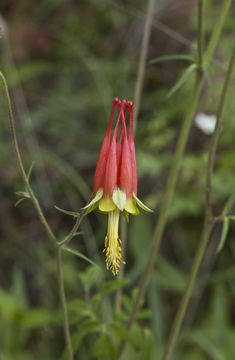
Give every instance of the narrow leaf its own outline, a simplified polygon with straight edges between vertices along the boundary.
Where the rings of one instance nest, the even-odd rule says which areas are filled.
[[[220,14],[216,23],[214,26],[214,30],[213,31],[206,50],[204,60],[205,58],[205,64],[207,64],[210,62],[211,58],[212,57],[216,46],[217,46],[221,33],[223,27],[226,19],[226,16],[230,7],[231,4],[231,0],[225,0],[221,9]]]
[[[224,220],[222,229],[221,238],[217,249],[217,253],[219,253],[222,249],[224,246],[227,236],[229,228],[229,220],[228,218],[224,218],[226,219]]]
[[[65,246],[62,246],[62,250],[63,248],[64,250],[73,254],[79,257],[93,265],[97,267],[98,267],[98,265],[87,257],[78,251]]]
[[[150,61],[150,64],[155,64],[155,63],[168,61],[175,60],[186,60],[191,62],[195,59],[194,58],[192,55],[188,54],[171,54],[173,55],[168,55],[155,58]]]
[[[35,165],[35,164],[34,160],[31,165],[27,174],[27,177],[29,181],[34,165]]]
[[[79,216],[79,213],[78,212],[74,212],[66,210],[63,209],[55,205],[55,208],[59,211],[65,214],[70,216],[77,217]]]
[[[209,87],[211,99],[213,102],[215,98],[214,90],[213,81],[210,67],[207,65],[203,67],[204,73]]]
[[[16,207],[22,202],[26,199],[25,196],[24,198],[20,198],[14,205],[14,207]]]
[[[227,201],[222,212],[222,215],[226,216],[229,212],[233,206],[235,202],[235,192],[232,194],[231,195]]]
[[[23,198],[30,199],[30,196],[27,192],[23,191],[19,191],[14,193],[17,195],[23,197]]]
[[[187,79],[192,72],[197,68],[197,65],[195,64],[191,64],[185,71],[183,74],[176,83],[171,89],[167,95],[166,97],[169,99],[183,84]]]

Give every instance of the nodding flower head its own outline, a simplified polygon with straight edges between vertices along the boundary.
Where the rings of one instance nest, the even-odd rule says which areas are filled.
[[[114,276],[118,273],[121,261],[123,264],[121,253],[121,241],[118,234],[119,219],[120,211],[128,221],[129,214],[138,215],[139,211],[136,205],[137,204],[143,209],[150,212],[153,212],[137,198],[137,168],[135,146],[133,132],[133,104],[131,101],[121,100],[114,98],[109,123],[102,143],[95,171],[93,189],[93,197],[89,204],[83,208],[89,213],[97,207],[103,213],[108,214],[108,230],[105,239],[106,265],[107,269],[111,269]],[[116,108],[119,112],[117,117],[112,136],[111,137],[113,121]],[[127,135],[126,118],[129,113],[129,128]]]

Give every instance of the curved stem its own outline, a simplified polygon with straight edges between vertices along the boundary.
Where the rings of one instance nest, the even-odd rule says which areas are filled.
[[[70,335],[65,293],[64,288],[62,267],[61,256],[61,246],[65,242],[59,243],[58,242],[56,237],[46,219],[43,213],[39,203],[30,185],[29,180],[26,174],[23,163],[18,143],[15,127],[13,114],[12,107],[7,84],[6,80],[1,71],[0,74],[0,78],[2,81],[4,87],[4,91],[7,103],[8,109],[9,121],[12,140],[18,163],[21,175],[27,192],[29,196],[32,201],[41,222],[50,239],[56,250],[57,258],[57,272],[58,276],[60,297],[62,306],[63,314],[63,318],[65,337],[69,355],[69,359],[73,360],[73,354]],[[79,224],[75,223],[74,227],[71,232],[66,239],[66,242],[69,241],[77,230],[81,220],[80,219]]]
[[[21,175],[27,191],[32,201],[40,219],[42,224],[46,231],[50,239],[55,247],[57,244],[57,240],[44,215],[37,199],[29,183],[29,181],[24,168],[22,159],[18,143],[15,127],[12,108],[9,92],[6,80],[1,71],[0,73],[0,77],[2,81],[4,87],[4,91],[7,103],[8,109],[9,121],[12,140],[17,158],[18,163]]]
[[[212,229],[213,229],[214,222],[211,217],[212,210],[211,209],[211,189],[212,177],[218,140],[223,118],[223,113],[225,105],[226,97],[228,93],[228,89],[232,76],[233,69],[235,61],[235,44],[234,46],[228,69],[224,83],[218,107],[216,126],[211,141],[209,153],[206,177],[206,200],[205,219],[200,241],[193,263],[190,275],[181,301],[172,327],[166,349],[161,360],[169,360],[179,333],[193,290],[200,265],[203,257],[205,253]]]
[[[58,246],[56,250],[57,273],[58,277],[58,282],[60,297],[62,309],[63,317],[64,329],[64,333],[67,347],[69,360],[73,360],[73,352],[70,333],[68,317],[67,306],[65,291],[64,287],[63,274],[62,264],[61,251],[61,246]]]

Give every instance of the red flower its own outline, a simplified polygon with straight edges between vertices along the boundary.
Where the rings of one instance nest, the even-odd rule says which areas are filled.
[[[89,204],[85,207],[88,213],[98,206],[101,212],[108,214],[108,232],[105,238],[106,264],[108,269],[110,268],[115,276],[118,272],[121,260],[121,241],[118,235],[118,227],[120,210],[128,220],[128,213],[135,215],[139,213],[136,203],[145,210],[152,211],[142,203],[137,197],[137,173],[136,156],[133,132],[133,103],[125,100],[120,101],[115,97],[113,104],[110,118],[108,126],[101,148],[95,172],[93,190],[93,198]],[[116,107],[119,107],[119,113],[111,139],[111,135],[113,119]],[[129,113],[129,134],[127,135],[126,121],[127,113]],[[120,120],[121,124],[120,134],[117,141],[117,137]]]

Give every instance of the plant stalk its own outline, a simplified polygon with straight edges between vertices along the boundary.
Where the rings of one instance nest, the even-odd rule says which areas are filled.
[[[155,0],[149,0],[148,3],[144,33],[141,46],[140,57],[138,68],[138,73],[137,80],[135,88],[134,103],[134,134],[136,130],[140,106],[140,101],[143,87],[143,83],[145,74],[146,64],[147,54],[149,43],[151,31],[152,22],[153,22]]]
[[[62,263],[61,250],[62,250],[60,245],[56,250],[56,258],[57,268],[58,282],[60,298],[62,309],[64,328],[64,333],[68,352],[68,356],[69,360],[73,360],[73,352],[70,333],[68,317],[67,306],[65,291],[64,287],[63,274]]]
[[[8,88],[6,80],[1,71],[0,73],[0,77],[2,81],[4,88],[4,93],[6,98],[8,110],[9,121],[12,140],[17,159],[18,164],[23,181],[27,191],[32,201],[40,219],[42,224],[54,246],[58,245],[57,244],[57,240],[44,215],[41,208],[39,203],[29,183],[29,181],[24,168],[22,159],[18,143],[15,127],[13,114],[11,102]]]
[[[212,177],[215,160],[215,156],[218,142],[219,134],[221,129],[225,104],[229,86],[232,76],[235,59],[235,44],[234,46],[229,65],[220,98],[217,114],[217,118],[215,130],[212,137],[210,146],[206,176],[206,192],[205,196],[206,200],[205,219],[200,242],[193,263],[190,275],[181,301],[174,321],[172,327],[166,349],[161,360],[169,360],[173,351],[188,305],[190,299],[194,288],[195,282],[201,262],[205,253],[212,229],[214,224],[214,220],[212,217],[211,193],[212,189]]]
[[[57,271],[59,282],[59,289],[62,307],[63,313],[63,318],[65,337],[66,342],[68,349],[69,356],[69,360],[73,360],[73,354],[70,335],[66,302],[65,292],[64,288],[63,277],[62,265],[61,258],[61,246],[70,240],[76,232],[81,220],[76,222],[71,232],[65,240],[60,243],[58,242],[56,237],[45,217],[38,201],[32,189],[25,171],[19,147],[16,132],[11,102],[8,88],[6,80],[1,71],[0,73],[0,78],[2,81],[8,109],[9,122],[12,140],[17,159],[18,164],[23,182],[25,186],[27,192],[35,208],[41,222],[45,230],[55,249],[57,257]]]

